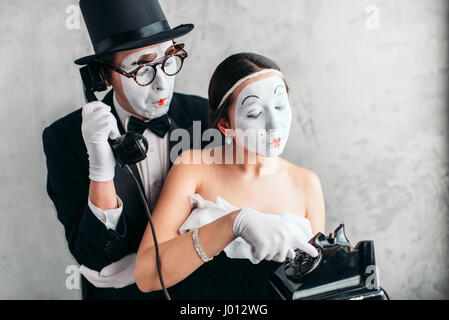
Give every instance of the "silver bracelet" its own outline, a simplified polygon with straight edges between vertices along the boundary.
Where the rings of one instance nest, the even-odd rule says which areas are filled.
[[[213,258],[208,257],[203,250],[200,244],[198,234],[198,228],[194,228],[193,231],[192,236],[196,252],[198,254],[202,261],[207,262],[213,259]]]

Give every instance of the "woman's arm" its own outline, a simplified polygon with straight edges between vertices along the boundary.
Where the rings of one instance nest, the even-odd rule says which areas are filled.
[[[314,235],[319,232],[325,234],[325,206],[322,189],[321,183],[319,178],[313,171],[309,171],[306,175],[306,203],[307,203],[306,207],[307,211],[305,216],[310,220],[312,228],[312,232]]]
[[[192,236],[192,231],[182,235],[177,232],[190,214],[191,210],[189,196],[195,193],[201,180],[201,176],[206,171],[204,166],[195,164],[175,164],[171,168],[156,206],[152,214],[152,218],[158,242],[162,274],[166,286],[170,287],[183,280],[203,264],[194,247]],[[134,273],[137,286],[143,292],[162,290],[157,271],[154,243],[150,225],[148,224],[140,245],[137,255]],[[202,248],[209,257],[213,257],[222,251],[235,237],[232,229],[235,217],[239,210],[226,215],[204,226],[199,229],[199,237]],[[196,150],[190,150],[181,154],[177,161],[190,160]]]

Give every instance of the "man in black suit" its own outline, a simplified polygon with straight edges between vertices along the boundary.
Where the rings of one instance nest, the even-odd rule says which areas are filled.
[[[162,292],[141,293],[133,281],[133,267],[137,250],[148,221],[148,217],[133,180],[117,162],[107,140],[116,138],[129,130],[142,133],[148,141],[149,147],[147,158],[130,167],[137,177],[151,208],[155,205],[169,168],[174,160],[169,154],[176,141],[170,141],[170,133],[177,128],[190,129],[194,121],[200,121],[202,130],[208,128],[208,100],[196,96],[174,93],[173,88],[175,76],[180,71],[187,54],[182,43],[175,43],[174,39],[186,34],[194,28],[190,23],[171,29],[157,0],[81,0],[80,5],[96,54],[76,60],[78,65],[97,64],[108,86],[113,86],[102,102],[94,101],[56,121],[43,131],[43,144],[48,168],[47,191],[56,208],[58,218],[64,226],[70,251],[81,266],[83,299],[164,299]],[[176,285],[167,290],[176,297]]]

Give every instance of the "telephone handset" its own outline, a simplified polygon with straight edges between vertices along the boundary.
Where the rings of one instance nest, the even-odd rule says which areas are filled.
[[[109,139],[109,143],[119,164],[123,167],[127,164],[133,164],[145,159],[148,149],[148,142],[144,136],[138,133],[130,131],[114,140]],[[86,102],[98,101],[94,92],[99,91],[105,91],[107,87],[102,75],[99,64],[94,62],[80,68],[80,72],[82,80],[84,95]]]

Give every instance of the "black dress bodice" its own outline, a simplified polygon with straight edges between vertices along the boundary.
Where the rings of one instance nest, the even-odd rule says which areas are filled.
[[[264,260],[257,264],[253,264],[249,259],[232,259],[227,257],[223,250],[219,255],[215,256],[214,259],[204,264],[176,286],[176,292],[172,298],[179,300],[209,300],[213,299],[220,300],[272,300],[276,299],[271,289],[268,281],[271,275],[281,264],[277,262]]]

